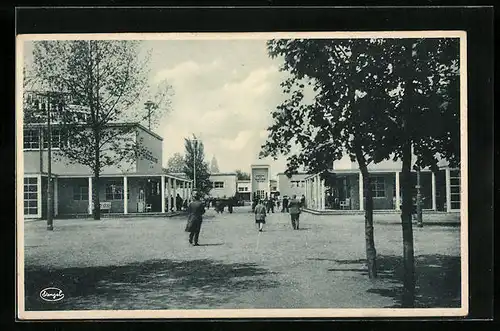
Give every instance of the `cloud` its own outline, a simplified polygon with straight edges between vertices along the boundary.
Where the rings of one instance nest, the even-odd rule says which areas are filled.
[[[174,152],[184,152],[184,138],[196,133],[204,142],[206,155],[208,162],[214,155],[217,159],[221,171],[233,171],[237,169],[249,170],[250,164],[257,162],[260,148],[267,137],[267,129],[271,120],[270,112],[280,103],[282,97],[280,83],[284,75],[279,71],[277,63],[267,56],[264,42],[258,43],[252,42],[243,47],[241,43],[230,43],[216,51],[214,47],[203,57],[198,56],[201,51],[184,46],[178,48],[190,55],[175,54],[179,60],[173,63],[168,63],[158,69],[153,81],[167,80],[172,84],[175,92],[172,101],[172,112],[166,116],[157,131],[164,137],[164,164]],[[276,171],[283,171],[283,161],[279,164],[271,160],[264,160],[278,165]],[[169,58],[158,53],[158,59]]]

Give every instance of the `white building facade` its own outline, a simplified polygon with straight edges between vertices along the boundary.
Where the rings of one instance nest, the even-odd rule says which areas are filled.
[[[210,175],[209,179],[212,184],[212,188],[209,193],[210,196],[216,198],[226,198],[235,197],[237,190],[237,173],[215,173]]]
[[[305,177],[305,186],[306,208],[315,211],[340,210],[364,210],[364,194],[362,176],[356,162],[351,162],[347,156],[340,160],[335,162],[333,167],[326,179],[321,179],[319,174],[312,174]],[[459,169],[449,168],[446,162],[440,162],[439,171],[433,172],[428,169],[420,170],[420,188],[424,210],[448,212],[456,212],[460,211],[461,178]],[[400,210],[402,199],[400,178],[401,174],[401,162],[385,160],[377,164],[371,164],[368,168],[373,197],[374,210]],[[416,197],[416,172],[412,171],[413,191],[411,196]]]

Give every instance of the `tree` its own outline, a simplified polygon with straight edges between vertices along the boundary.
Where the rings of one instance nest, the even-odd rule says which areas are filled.
[[[210,172],[213,173],[218,173],[220,172],[219,169],[218,163],[216,158],[214,157],[216,156],[213,156],[210,167]]]
[[[193,135],[193,139],[185,138],[185,162],[184,171],[189,178],[194,181],[195,184],[194,189],[203,194],[208,194],[212,187],[210,179],[209,164],[205,161],[204,146],[203,142],[200,139]]]
[[[292,144],[300,146],[300,152],[288,156],[288,171],[293,171],[304,164],[310,172],[325,173],[335,159],[339,159],[345,151],[358,163],[363,177],[366,200],[365,227],[368,266],[370,276],[376,276],[373,240],[373,222],[371,196],[367,167],[370,162],[378,163],[384,159],[402,160],[402,180],[403,206],[402,210],[403,252],[405,271],[403,305],[408,308],[414,306],[414,291],[415,287],[412,226],[411,222],[412,192],[411,177],[412,147],[416,156],[415,169],[427,167],[436,168],[439,157],[448,158],[453,165],[459,160],[458,89],[457,41],[448,39],[411,39],[407,40],[391,39],[358,39],[354,40],[276,40],[268,42],[268,51],[272,57],[283,56],[284,63],[281,69],[290,73],[290,77],[282,83],[283,90],[290,97],[273,112],[274,123],[269,129],[270,134],[262,150],[264,156],[290,153]],[[311,86],[314,93],[313,101],[308,104],[303,101],[307,86]]]
[[[301,166],[305,166],[308,172],[320,173],[323,180],[328,178],[331,165],[345,153],[358,162],[362,174],[365,203],[365,238],[368,273],[370,278],[377,278],[376,251],[374,243],[372,194],[368,170],[368,166],[374,159],[377,142],[372,132],[379,128],[370,109],[382,107],[385,100],[381,94],[380,82],[386,73],[383,67],[375,67],[375,57],[382,52],[381,45],[375,41],[357,40],[275,40],[268,43],[268,50],[272,57],[283,56],[284,62],[281,70],[290,72],[290,76],[281,85],[285,94],[291,96],[273,112],[274,124],[269,127],[270,135],[263,148],[261,156],[271,156],[276,157],[278,153],[288,155],[287,176],[295,172]],[[307,103],[304,98],[309,86],[315,95],[312,103]],[[300,147],[298,154],[290,154],[293,143]],[[367,46],[371,47],[371,54],[363,51]],[[367,63],[363,67],[360,63]]]
[[[72,40],[70,41],[37,41],[34,45],[33,73],[29,77],[35,77],[38,91],[59,91],[63,105],[55,115],[64,135],[64,141],[59,152],[69,162],[88,166],[93,174],[93,191],[94,219],[100,219],[100,203],[99,199],[100,181],[100,174],[104,167],[114,165],[129,164],[139,157],[148,157],[152,154],[140,140],[134,140],[135,121],[140,124],[147,116],[143,107],[142,97],[151,98],[147,83],[149,57],[140,57],[140,42],[134,41],[104,40]],[[159,113],[167,110],[164,104],[157,104],[155,111]],[[168,92],[156,90],[157,101],[165,100],[160,97]],[[170,89],[170,85],[160,85],[164,88]]]
[[[243,170],[238,169],[235,171],[237,176],[237,180],[250,180],[250,174],[247,173],[242,171]]]
[[[172,173],[181,173],[184,171],[185,165],[185,157],[180,153],[175,153],[168,159],[167,164],[167,172]]]
[[[436,172],[439,159],[444,158],[448,161],[450,166],[456,166],[460,163],[459,82],[459,39],[454,39],[420,39],[390,40],[386,41],[386,55],[391,58],[392,78],[389,85],[401,87],[392,99],[393,107],[389,107],[389,117],[393,119],[390,130],[395,137],[379,136],[380,143],[392,146],[394,160],[402,159],[402,185],[403,199],[402,206],[403,256],[405,272],[403,298],[403,306],[413,308],[415,299],[415,289],[413,235],[411,218],[412,210],[412,181],[411,177],[412,161],[412,153],[417,157],[412,168],[417,171],[426,167]]]

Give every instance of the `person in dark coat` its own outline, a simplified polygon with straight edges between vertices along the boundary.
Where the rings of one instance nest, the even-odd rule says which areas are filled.
[[[172,212],[174,209],[173,210],[174,206],[174,198],[172,195],[170,198],[170,211]]]
[[[203,214],[205,213],[205,209],[204,205],[200,200],[200,195],[195,193],[194,197],[194,201],[189,204],[187,209],[188,215],[188,221],[186,226],[185,231],[190,233],[189,236],[189,243],[195,246],[198,246],[198,240],[202,222],[203,220]]]
[[[181,195],[177,194],[176,199],[176,207],[177,211],[181,211],[182,206],[183,202],[183,199],[179,196]]]
[[[290,212],[292,226],[294,230],[298,230],[299,228],[299,218],[301,211],[301,205],[300,201],[296,198],[296,195],[293,195],[292,198],[289,203],[289,214]]]
[[[283,199],[283,205],[282,212],[288,212],[289,210],[289,201],[287,196],[286,195]]]
[[[302,195],[300,200],[301,204],[301,208],[304,208],[305,206],[305,197],[306,196]]]
[[[228,207],[228,212],[231,213],[233,212],[234,199],[233,198],[229,198],[227,203]]]
[[[266,212],[266,208],[262,203],[262,202],[258,200],[254,210],[255,216],[255,221],[257,225],[258,223],[259,232],[262,232],[263,230],[263,224],[265,224]]]
[[[221,199],[217,199],[215,203],[215,209],[217,213],[223,213],[224,208],[223,201]]]
[[[272,198],[269,198],[266,202],[267,213],[271,212],[274,213],[274,202]]]

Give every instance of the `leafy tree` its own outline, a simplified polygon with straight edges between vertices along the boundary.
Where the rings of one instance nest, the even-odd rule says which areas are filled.
[[[387,71],[375,65],[375,57],[382,52],[381,45],[375,41],[357,40],[275,40],[268,43],[268,50],[272,57],[283,56],[284,63],[281,69],[290,73],[289,77],[282,83],[283,90],[289,97],[273,113],[274,123],[269,129],[270,135],[262,150],[262,156],[271,156],[276,157],[278,153],[288,155],[287,176],[295,172],[301,166],[305,166],[308,172],[320,173],[322,178],[328,180],[330,176],[328,171],[335,160],[339,160],[346,151],[354,161],[358,162],[362,175],[365,200],[365,234],[367,262],[370,278],[377,277],[376,258],[376,251],[374,243],[372,194],[368,170],[368,166],[374,159],[372,155],[377,147],[377,141],[371,132],[379,128],[374,118],[373,108],[381,108],[385,100],[381,95],[380,82]],[[305,96],[309,87],[315,95],[311,103],[306,101]],[[290,154],[293,143],[300,146],[298,154]],[[367,46],[371,46],[371,55],[365,52]]]
[[[63,132],[65,142],[58,153],[71,163],[78,163],[88,166],[93,174],[93,191],[94,219],[100,219],[100,209],[99,196],[101,171],[107,166],[129,164],[139,157],[151,157],[151,153],[141,141],[133,139],[135,127],[132,123],[144,121],[147,115],[143,106],[143,98],[151,98],[151,90],[147,84],[149,57],[140,57],[139,41],[99,40],[73,40],[69,41],[35,41],[34,46],[32,71],[29,76],[35,80],[36,89],[44,94],[48,92],[59,95],[58,101],[63,104],[54,115]],[[161,95],[167,95],[169,91],[161,91],[157,89],[154,93],[156,102],[167,100]],[[168,103],[163,104],[157,103],[155,109],[158,113],[166,111]],[[170,85],[159,85],[163,88],[170,89]],[[28,110],[27,118],[31,118]]]
[[[403,203],[402,218],[405,272],[403,304],[407,307],[414,306],[414,271],[413,240],[411,219],[412,197],[412,186],[410,176],[412,156],[412,146],[416,156],[415,169],[427,167],[435,169],[439,158],[444,157],[454,164],[459,160],[458,89],[458,46],[456,40],[444,39],[358,39],[354,40],[274,40],[267,43],[271,57],[284,56],[283,69],[291,74],[281,85],[289,98],[273,112],[274,123],[269,129],[270,135],[262,150],[262,156],[289,154],[293,144],[301,147],[299,152],[288,157],[288,171],[293,171],[304,164],[310,172],[325,173],[335,159],[339,159],[345,151],[359,164],[363,177],[366,201],[365,226],[368,267],[370,276],[376,276],[373,241],[373,222],[371,196],[367,167],[370,162],[378,163],[384,159],[403,160],[402,181]],[[311,85],[314,95],[312,102],[305,102],[306,87]]]
[[[218,173],[220,172],[219,169],[218,163],[216,158],[214,157],[216,156],[213,156],[210,167],[210,172],[213,173]]]
[[[210,179],[209,164],[205,161],[204,144],[200,139],[193,135],[193,139],[185,138],[185,162],[184,171],[189,178],[194,181],[195,184],[194,189],[203,194],[208,194],[212,187]]]
[[[250,174],[239,169],[238,169],[235,171],[237,176],[237,180],[250,180]]]
[[[403,306],[413,308],[415,299],[414,257],[412,222],[412,153],[416,158],[413,169],[418,170],[427,167],[434,171],[438,169],[437,164],[440,159],[445,158],[452,168],[460,164],[459,79],[459,39],[435,39],[421,39],[389,40],[385,42],[386,55],[391,59],[391,78],[389,82],[393,87],[399,87],[399,91],[391,99],[392,107],[388,107],[388,117],[392,120],[388,129],[392,137],[381,135],[377,138],[382,146],[392,146],[393,154],[381,150],[381,155],[402,161],[402,191],[403,195],[402,208],[403,253],[405,273],[403,299]]]
[[[175,153],[168,159],[167,164],[167,172],[172,173],[181,173],[184,171],[185,165],[185,160],[184,156],[180,153]]]

